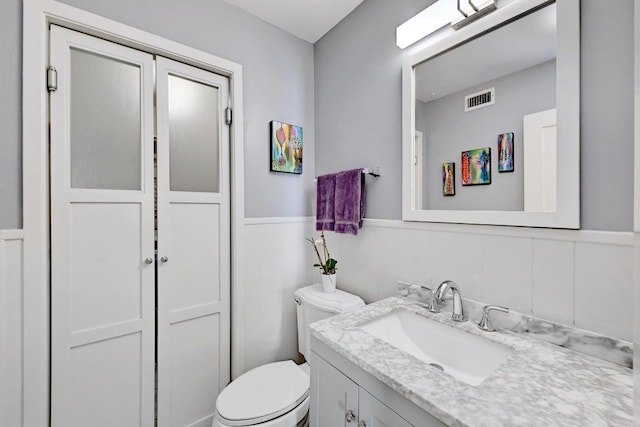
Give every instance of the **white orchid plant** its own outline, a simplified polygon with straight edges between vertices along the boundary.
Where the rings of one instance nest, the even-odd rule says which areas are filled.
[[[319,267],[322,274],[326,275],[335,274],[337,267],[336,269],[337,260],[331,257],[327,247],[325,236],[323,230],[319,239],[307,238],[306,240],[311,243],[315,251],[318,258],[319,263],[314,264],[314,267]]]

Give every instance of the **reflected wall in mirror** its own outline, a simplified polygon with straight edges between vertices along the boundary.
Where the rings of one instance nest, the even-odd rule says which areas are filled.
[[[553,4],[415,67],[415,129],[423,134],[422,185],[416,180],[416,191],[422,191],[422,205],[415,204],[417,209],[498,210],[521,211],[525,206],[524,159],[524,144],[531,146],[542,144],[523,133],[523,121],[526,116],[556,107],[556,8]],[[461,162],[461,153],[479,147],[490,147],[494,169],[492,184],[480,187],[461,187],[455,197],[442,197],[438,178],[441,173],[439,166],[444,162]],[[514,133],[514,172],[509,174],[497,174],[498,156],[498,134]],[[465,170],[459,166],[457,182],[465,183],[460,175]],[[535,162],[526,165],[538,168],[543,165]],[[532,177],[543,175],[540,168]],[[477,100],[486,92],[485,100]],[[541,182],[535,179],[529,186]],[[466,107],[475,101],[475,106]]]
[[[552,1],[522,0],[508,5],[477,23],[460,31],[412,56],[403,69],[403,132],[403,220],[413,220],[574,228],[579,228],[579,0],[570,0],[557,5]],[[462,162],[461,153],[490,147],[490,185],[459,185],[453,197],[443,194],[442,163],[456,163],[454,181],[463,184],[469,171]],[[511,155],[512,166],[499,168]],[[508,139],[514,144],[499,144]]]

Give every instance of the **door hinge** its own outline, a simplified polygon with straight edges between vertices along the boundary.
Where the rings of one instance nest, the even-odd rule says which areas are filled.
[[[225,111],[226,120],[226,124],[229,125],[233,124],[232,123],[232,111],[231,107],[227,107]]]
[[[47,69],[47,88],[49,92],[54,92],[56,91],[58,87],[57,78],[57,71],[55,67],[51,66],[50,65]]]

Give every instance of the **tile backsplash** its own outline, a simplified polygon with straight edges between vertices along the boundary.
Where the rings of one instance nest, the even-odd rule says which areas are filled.
[[[542,229],[511,227],[417,223],[389,220],[367,220],[357,237],[327,233],[327,240],[333,256],[339,261],[337,283],[338,288],[360,295],[368,303],[394,295],[397,280],[435,287],[444,280],[451,279],[459,285],[463,297],[489,304],[502,305],[524,314],[628,341],[633,338],[633,233]]]
[[[491,316],[492,325],[497,329],[504,329],[530,336],[537,339],[617,364],[629,368],[633,368],[633,346],[631,342],[625,341],[584,330],[543,320],[530,315],[526,315],[510,309],[509,313],[492,311]],[[398,281],[397,285],[398,295],[427,304],[429,300],[427,294],[420,286]],[[483,308],[486,304],[463,297],[463,305],[465,314],[470,322],[478,323],[482,316]],[[441,310],[451,311],[451,298],[446,298]]]

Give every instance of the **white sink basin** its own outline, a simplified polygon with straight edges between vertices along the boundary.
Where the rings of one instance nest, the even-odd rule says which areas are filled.
[[[361,324],[359,328],[431,365],[436,369],[440,369],[458,379],[474,386],[478,385],[492,373],[514,351],[509,347],[504,345],[427,318],[406,310],[399,309]]]

